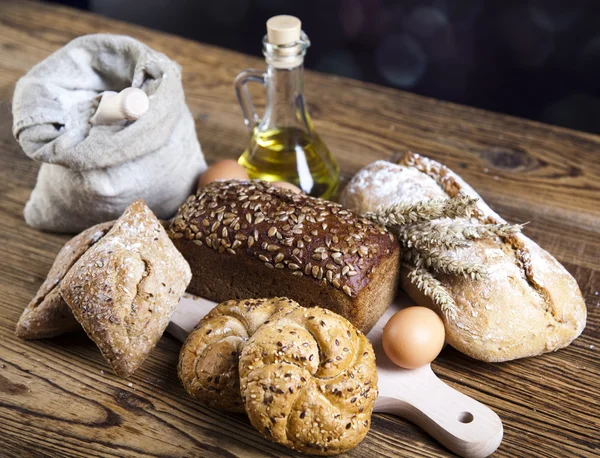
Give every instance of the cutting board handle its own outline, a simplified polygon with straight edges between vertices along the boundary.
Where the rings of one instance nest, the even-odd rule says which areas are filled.
[[[396,392],[394,397],[379,397],[376,401],[374,411],[396,415],[407,419],[418,425],[438,441],[459,456],[467,458],[482,458],[491,455],[500,445],[503,435],[503,425],[497,414],[484,405],[452,388],[440,380],[433,372],[430,365],[411,371],[414,378],[413,389]]]

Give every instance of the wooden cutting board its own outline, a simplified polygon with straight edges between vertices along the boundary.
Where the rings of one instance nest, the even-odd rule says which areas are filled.
[[[82,333],[41,341],[22,341],[14,336],[15,323],[45,278],[56,255],[69,236],[39,232],[23,223],[23,208],[36,181],[39,165],[27,158],[12,136],[11,100],[17,79],[37,63],[77,36],[90,33],[113,33],[131,35],[180,63],[186,100],[195,119],[198,136],[208,161],[238,158],[249,139],[231,82],[242,68],[264,68],[264,59],[233,52],[52,3],[23,0],[1,0],[0,9],[0,295],[0,456],[105,457],[282,457],[299,458],[297,454],[260,438],[242,415],[225,415],[204,407],[185,394],[176,376],[179,341],[166,335],[137,372],[127,381],[112,375],[96,346]],[[495,409],[504,424],[504,438],[494,458],[534,457],[553,458],[598,456],[600,421],[600,212],[598,201],[600,193],[600,136],[548,125],[422,97],[388,88],[306,70],[305,84],[307,101],[317,129],[339,163],[343,178],[348,180],[361,166],[411,149],[440,161],[459,173],[497,211],[510,222],[530,222],[523,231],[563,263],[576,278],[588,305],[588,324],[581,337],[565,350],[497,365],[473,360],[448,347],[431,366],[445,382]],[[414,458],[455,456],[416,426],[393,415],[376,415],[370,432],[360,446],[345,454],[345,458],[409,457]],[[257,103],[264,102],[262,91],[257,91]]]
[[[418,425],[445,446],[460,456],[467,458],[483,458],[493,453],[501,443],[503,435],[503,427],[500,418],[489,408],[443,383],[433,372],[429,364],[414,370],[403,369],[392,363],[383,351],[382,342],[383,329],[390,317],[403,307],[398,303],[394,303],[386,311],[367,336],[373,345],[376,355],[378,377],[379,396],[375,403],[374,412],[389,413],[409,420]],[[185,293],[171,319],[167,332],[182,342],[201,319],[214,307],[217,303]]]

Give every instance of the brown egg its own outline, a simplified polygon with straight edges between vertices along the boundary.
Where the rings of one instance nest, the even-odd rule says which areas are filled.
[[[302,193],[302,190],[294,184],[282,181],[276,181],[271,183],[273,185],[281,188],[290,190],[295,193]]]
[[[443,321],[434,311],[425,307],[415,306],[406,308],[393,315],[384,327],[382,342],[385,353],[396,365],[408,369],[413,369],[431,363],[438,355],[444,346],[445,332]]]
[[[233,179],[248,180],[249,177],[245,169],[234,160],[222,160],[215,163],[206,170],[200,177],[198,183],[198,187],[206,186],[208,184],[214,181],[219,181]]]

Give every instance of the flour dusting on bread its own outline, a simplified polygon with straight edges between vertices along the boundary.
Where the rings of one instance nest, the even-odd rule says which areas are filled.
[[[487,267],[487,275],[479,280],[443,274],[435,275],[457,303],[459,312],[456,321],[446,321],[447,342],[467,355],[486,361],[502,361],[535,355],[567,346],[583,331],[586,319],[586,308],[576,281],[556,259],[524,235],[518,233],[486,240],[477,240],[472,246],[443,252],[459,260],[481,263]],[[341,203],[354,210],[364,212],[376,211],[381,205],[385,207],[435,198],[451,198],[462,196],[478,198],[477,211],[473,216],[475,221],[487,224],[505,223],[504,219],[491,210],[475,191],[456,174],[442,164],[409,152],[396,164],[383,161],[377,161],[358,172],[342,193]],[[413,268],[404,263],[401,275],[402,286],[419,305],[437,307],[406,278]]]
[[[117,375],[128,377],[137,369],[155,346],[168,324],[172,313],[191,278],[189,265],[173,245],[160,222],[142,201],[136,201],[130,205],[106,236],[86,252],[67,274],[61,284],[60,293],[86,332],[97,345]]]

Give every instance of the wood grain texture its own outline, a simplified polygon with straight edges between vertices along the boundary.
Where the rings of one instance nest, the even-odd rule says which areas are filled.
[[[112,375],[94,344],[81,334],[43,341],[25,342],[14,337],[14,327],[21,312],[41,284],[66,237],[37,232],[23,223],[22,209],[35,182],[38,166],[23,154],[11,135],[10,101],[16,80],[36,63],[80,34],[103,32],[130,34],[181,63],[187,100],[196,120],[197,132],[208,160],[238,157],[249,138],[233,90],[233,79],[242,68],[264,66],[261,60],[69,9],[17,0],[0,1],[0,254],[0,456],[229,456],[299,456],[259,438],[243,416],[226,414],[203,407],[188,397],[177,381],[176,370],[179,343],[167,335],[132,379],[127,382]],[[478,363],[447,347],[432,367],[445,382],[494,409],[504,421],[505,438],[495,456],[583,457],[599,455],[600,365],[600,137],[446,103],[364,83],[308,72],[306,79],[307,97],[317,128],[340,163],[345,179],[367,163],[411,149],[443,162],[461,174],[494,209],[511,221],[530,221],[524,232],[562,261],[579,282],[588,307],[588,325],[582,336],[566,349],[536,358],[499,364]],[[416,427],[394,417],[377,414],[365,442],[346,456],[366,458],[378,456],[428,457],[452,456]]]

